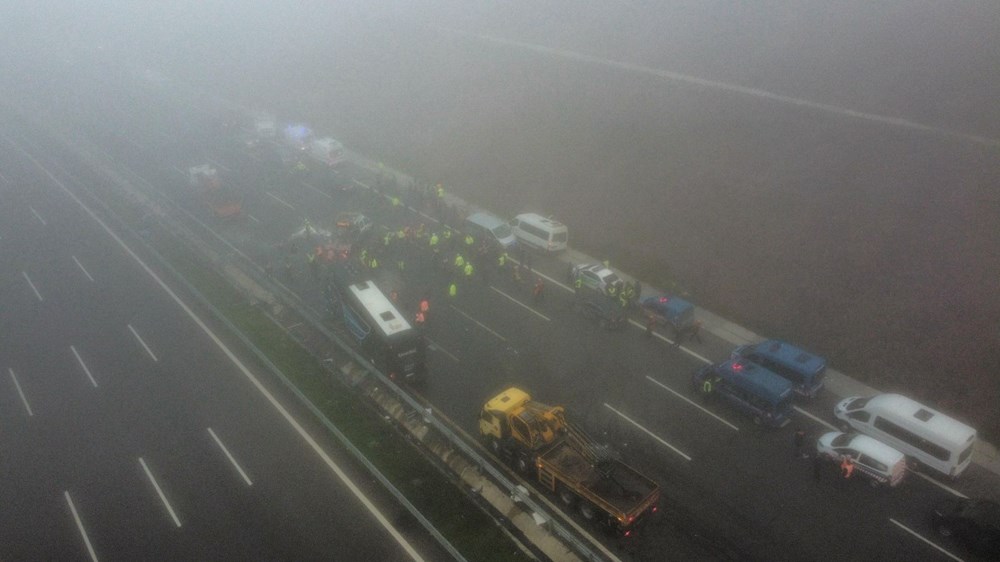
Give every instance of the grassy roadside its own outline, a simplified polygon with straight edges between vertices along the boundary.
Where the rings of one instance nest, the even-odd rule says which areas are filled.
[[[423,457],[418,451],[350,391],[332,388],[329,374],[312,355],[260,310],[252,305],[222,277],[181,248],[161,241],[155,249],[285,374],[298,388],[351,442],[468,560],[485,561],[530,560],[491,519],[482,511],[448,478]]]

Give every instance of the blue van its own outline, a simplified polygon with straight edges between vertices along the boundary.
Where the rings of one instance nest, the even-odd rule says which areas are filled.
[[[782,341],[772,339],[756,344],[740,346],[735,349],[732,355],[733,359],[744,358],[760,365],[784,378],[793,384],[795,392],[801,396],[808,398],[815,398],[824,385],[824,378],[827,366],[826,360]]]
[[[669,295],[649,296],[640,302],[640,308],[645,318],[654,320],[657,324],[670,327],[677,331],[682,331],[691,327],[694,323],[694,306],[687,301],[678,297]]]
[[[757,364],[741,359],[732,359],[723,363],[704,367],[696,372],[692,378],[692,385],[695,391],[701,393],[704,398],[721,397],[751,416],[756,424],[774,427],[781,427],[789,423],[792,410],[793,385],[788,381]]]

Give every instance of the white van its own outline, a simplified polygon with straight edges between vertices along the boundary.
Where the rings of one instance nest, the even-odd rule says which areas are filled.
[[[568,230],[566,226],[552,219],[547,218],[535,213],[525,213],[516,216],[511,223],[514,234],[520,243],[549,252],[561,251],[567,249],[568,235]]]
[[[883,485],[891,487],[897,486],[904,478],[906,473],[905,458],[902,453],[866,435],[846,433],[834,431],[822,435],[817,441],[817,453],[822,457],[838,463],[845,457],[850,457],[861,475],[869,479],[873,486]]]
[[[332,167],[337,165],[344,157],[344,149],[342,144],[334,139],[327,137],[312,140],[309,146],[310,155],[315,159],[322,163]]]
[[[973,448],[976,438],[976,430],[946,415],[898,394],[881,394],[870,397],[852,397],[842,400],[835,408],[835,416],[842,421],[841,425],[876,438],[924,465],[953,478],[958,476],[970,465]]]
[[[517,241],[509,224],[496,216],[483,212],[477,212],[467,217],[464,226],[464,230],[476,237],[495,241],[503,251],[509,250],[515,245]]]

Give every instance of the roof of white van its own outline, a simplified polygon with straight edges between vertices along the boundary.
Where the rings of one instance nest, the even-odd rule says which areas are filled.
[[[954,442],[961,446],[977,434],[975,429],[944,414],[904,396],[896,394],[881,394],[872,397],[868,403],[868,408],[877,411],[893,411],[930,431],[942,440]]]
[[[515,219],[526,220],[531,220],[554,227],[563,227],[564,225],[556,220],[545,217],[537,213],[523,213],[516,216]]]
[[[871,437],[860,434],[855,434],[851,439],[850,446],[860,452],[890,466],[904,459],[903,453]]]

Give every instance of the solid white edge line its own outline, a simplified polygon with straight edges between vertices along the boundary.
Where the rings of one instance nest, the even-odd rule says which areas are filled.
[[[33,412],[20,385],[12,368],[8,368],[9,373],[25,408],[29,416],[29,417],[33,417]]]
[[[134,327],[130,324],[126,325],[133,335],[142,346],[149,355],[154,361],[154,362],[158,362],[158,359],[152,351],[137,332]]]
[[[166,508],[169,514],[177,527],[181,527],[181,523],[158,483],[152,474],[143,458],[139,457],[139,462],[162,502]]]
[[[435,349],[440,351],[445,354],[452,359],[457,363],[460,362],[459,358],[454,355],[448,351],[438,343],[430,339],[429,337],[425,336],[425,340],[432,345]]]
[[[958,557],[906,526],[890,517],[889,521],[905,531],[921,540],[957,562],[964,562],[964,559]]]
[[[295,211],[295,207],[278,197],[269,191],[264,192],[272,198],[277,201],[281,204]]]
[[[98,559],[88,535],[85,529],[70,495],[68,491],[64,491],[64,495],[78,529],[82,537],[90,558],[94,562],[98,562]]]
[[[453,305],[449,305],[451,308],[469,320],[476,324],[480,327],[493,335],[502,341],[508,341],[503,336],[473,318]]]
[[[632,419],[613,407],[604,402],[604,406],[612,411],[659,442],[667,447],[688,461],[692,460],[690,456],[684,453]]]
[[[79,268],[86,276],[91,282],[95,281],[93,278],[82,264],[75,255],[71,256],[73,260]]]
[[[77,351],[74,345],[71,345],[70,348],[75,357],[80,365],[83,369],[93,386],[93,387],[97,388],[98,384],[92,375],[89,369],[86,365]]]
[[[35,217],[42,225],[43,226],[47,226],[47,222],[41,216],[33,207],[29,205],[29,208],[32,213]]]
[[[661,382],[647,375],[646,378],[654,384],[672,393],[676,396],[710,416],[736,431],[739,431],[739,427],[729,422],[713,413],[672,389]]]
[[[501,295],[531,312],[546,321],[551,321],[551,319],[511,296],[497,288],[491,285],[490,288]]]
[[[247,484],[249,486],[253,486],[252,482],[243,469],[238,463],[225,445],[221,441],[210,426],[207,430],[210,435],[232,464],[236,469]]]
[[[131,257],[137,262],[144,271],[148,274],[216,345],[292,427],[314,451],[406,552],[413,560],[421,562],[424,560],[412,546],[361,491],[354,483],[301,425],[249,370],[240,360],[210,329],[172,289],[88,207],[70,190],[32,156],[2,133],[0,134],[6,141],[17,149],[29,159],[72,199]]]
[[[34,293],[37,298],[40,302],[44,301],[42,296],[35,286],[26,272],[22,270],[22,275]]]
[[[968,497],[960,492],[920,472],[910,470],[910,472],[933,484],[954,495],[963,498],[967,499]]]

